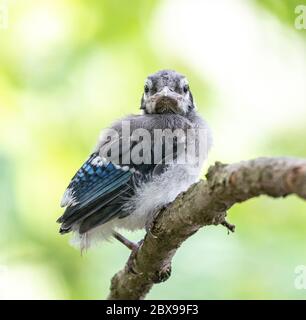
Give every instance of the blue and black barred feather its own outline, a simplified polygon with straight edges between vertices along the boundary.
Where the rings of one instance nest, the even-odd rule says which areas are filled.
[[[61,224],[60,233],[70,232],[72,227],[76,222],[79,226],[79,232],[84,233],[91,229],[116,217],[120,218],[126,216],[127,212],[121,212],[122,205],[126,200],[134,194],[135,184],[134,174],[128,167],[124,167],[117,166],[110,162],[101,159],[98,153],[93,153],[78,171],[72,179],[66,191],[66,201],[63,201],[63,206],[67,206],[65,213],[57,220]]]

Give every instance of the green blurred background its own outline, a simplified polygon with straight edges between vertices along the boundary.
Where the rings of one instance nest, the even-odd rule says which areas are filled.
[[[243,0],[220,1],[180,0],[149,1],[89,0],[0,0],[0,4],[8,1],[8,26],[0,28],[0,226],[0,297],[22,299],[102,299],[107,297],[111,276],[123,266],[130,252],[117,242],[100,244],[83,255],[69,244],[69,236],[60,236],[55,221],[62,211],[59,206],[60,199],[72,176],[93,149],[100,130],[122,115],[138,112],[145,76],[163,68],[171,68],[187,75],[200,113],[206,118],[214,132],[214,147],[205,169],[215,161],[232,162],[260,156],[277,156],[286,155],[306,157],[306,30],[295,30],[294,25],[294,8],[303,1]],[[237,225],[236,233],[231,235],[221,226],[204,228],[183,244],[174,259],[172,277],[165,283],[156,285],[147,297],[153,299],[273,299],[278,298],[305,299],[306,290],[297,290],[294,285],[296,265],[306,265],[306,203],[294,197],[278,200],[262,197],[236,206],[230,211],[229,221]],[[143,232],[127,235],[135,241],[143,236]]]

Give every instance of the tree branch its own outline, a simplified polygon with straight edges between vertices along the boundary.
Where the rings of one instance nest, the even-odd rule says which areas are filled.
[[[112,278],[110,293],[108,299],[143,299],[153,285],[166,279],[169,275],[171,261],[176,251],[184,241],[196,232],[200,228],[207,225],[215,225],[222,224],[232,232],[235,228],[225,220],[227,210],[235,204],[264,194],[273,197],[284,197],[290,194],[295,194],[306,200],[306,160],[290,158],[258,158],[258,159],[227,165],[217,162],[214,166],[210,167],[206,176],[207,180],[203,180],[191,186],[187,192],[179,195],[175,201],[161,211],[155,219],[151,229],[146,235],[134,259],[134,269],[136,273],[132,273],[127,265]]]

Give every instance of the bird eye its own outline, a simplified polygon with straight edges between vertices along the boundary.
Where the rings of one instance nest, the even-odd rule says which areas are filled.
[[[146,85],[144,87],[144,92],[147,93],[149,92],[149,87],[150,86]]]
[[[187,93],[189,89],[189,88],[188,84],[185,84],[183,88],[184,93]]]

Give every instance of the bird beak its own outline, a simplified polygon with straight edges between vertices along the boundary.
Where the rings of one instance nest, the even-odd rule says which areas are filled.
[[[175,113],[179,113],[180,111],[178,106],[178,102],[180,98],[178,93],[175,92],[170,90],[166,85],[162,90],[155,94],[155,111],[159,113],[170,112]]]

